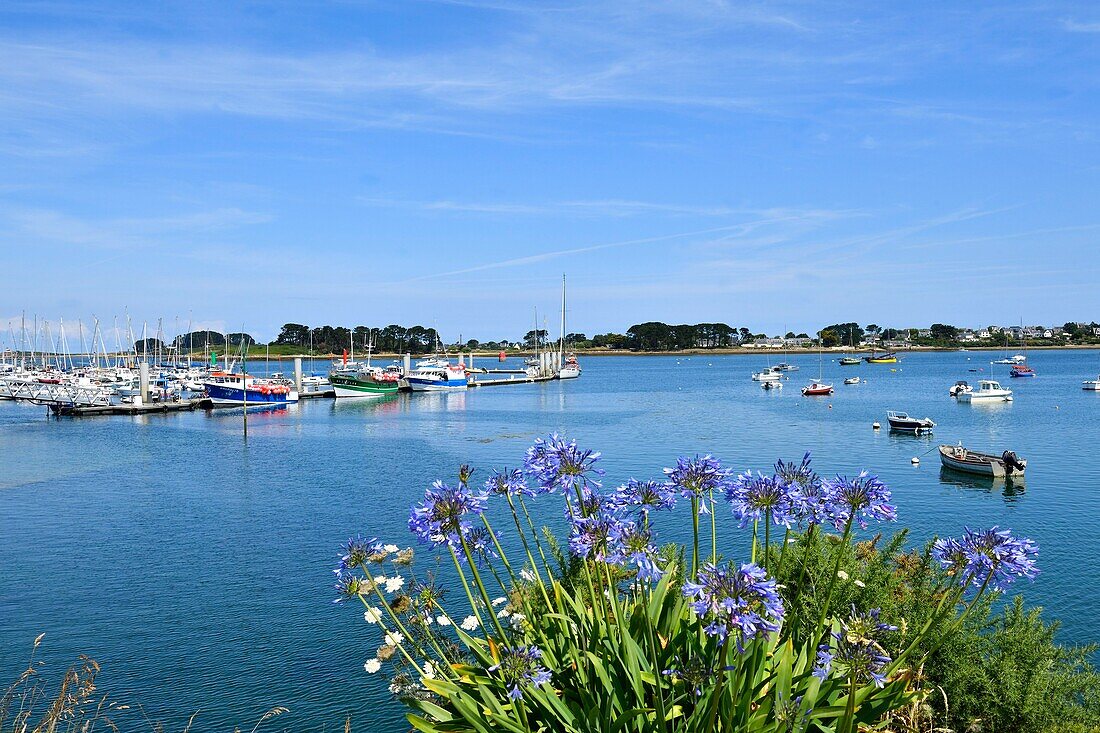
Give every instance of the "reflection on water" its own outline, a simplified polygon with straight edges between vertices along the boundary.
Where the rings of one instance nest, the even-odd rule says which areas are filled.
[[[1026,486],[1024,477],[1000,478],[982,476],[957,471],[941,465],[940,476],[940,482],[945,485],[952,486],[956,488],[982,491],[988,493],[996,491],[1002,494],[1005,500],[1011,502],[1024,495]]]

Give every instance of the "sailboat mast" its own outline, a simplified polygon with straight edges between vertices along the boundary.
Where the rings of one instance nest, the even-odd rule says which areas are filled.
[[[563,272],[562,306],[561,311],[561,325],[559,343],[559,368],[563,361],[564,342],[565,334],[566,312],[566,277]]]

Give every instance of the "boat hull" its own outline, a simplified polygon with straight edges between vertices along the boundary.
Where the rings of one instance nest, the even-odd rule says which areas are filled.
[[[244,406],[247,402],[248,406],[284,405],[298,403],[298,393],[294,390],[265,394],[256,390],[249,390],[246,398],[242,388],[229,385],[212,383],[207,383],[205,387],[212,404],[216,406]]]
[[[956,447],[943,445],[939,449],[941,464],[945,467],[956,471],[995,478],[1016,477],[1023,477],[1024,470],[1008,468],[1000,457],[968,451],[961,458],[956,452]],[[1022,460],[1021,464],[1026,468],[1026,460]]]
[[[410,390],[418,392],[440,392],[464,390],[467,389],[468,383],[464,380],[430,380],[409,376],[407,380]]]
[[[935,426],[933,422],[929,420],[900,420],[888,419],[889,429],[896,432],[923,433],[928,433],[932,432]]]
[[[361,398],[380,397],[397,393],[399,386],[397,381],[387,382],[381,382],[371,379],[361,379],[353,377],[330,375],[330,383],[337,398]]]
[[[1090,391],[1100,391],[1100,380],[1096,380],[1094,381],[1087,381],[1083,382],[1083,389]]]
[[[573,367],[567,366],[558,371],[558,379],[575,379],[579,377],[581,373],[579,367]]]

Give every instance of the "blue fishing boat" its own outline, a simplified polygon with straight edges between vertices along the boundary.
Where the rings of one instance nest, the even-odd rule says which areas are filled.
[[[407,374],[405,378],[411,391],[442,391],[465,390],[469,384],[465,368],[460,365],[447,364],[443,367],[429,367],[419,368]]]
[[[297,391],[290,387],[267,380],[260,380],[248,375],[214,372],[203,384],[205,391],[215,406],[276,406],[297,403],[299,398]]]

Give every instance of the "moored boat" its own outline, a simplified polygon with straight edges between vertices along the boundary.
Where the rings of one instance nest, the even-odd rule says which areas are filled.
[[[874,352],[870,355],[863,358],[867,363],[878,364],[897,363],[896,353],[890,352],[879,354]]]
[[[798,371],[800,369],[797,365],[793,365],[789,363],[785,362],[781,362],[775,366],[774,370],[782,372]]]
[[[965,381],[959,380],[949,390],[949,395],[953,397],[958,397],[960,393],[972,391],[972,387]]]
[[[250,406],[283,405],[297,403],[299,398],[297,391],[284,385],[272,383],[268,380],[257,379],[249,375],[212,372],[203,385],[208,396],[215,406]]]
[[[997,381],[991,380],[979,380],[978,389],[974,390],[957,392],[956,398],[961,402],[984,401],[1013,401],[1013,394],[1011,390],[1004,389]]]
[[[844,385],[854,385],[860,383],[860,377],[849,377],[844,380]]]
[[[918,434],[931,432],[936,424],[929,418],[918,418],[910,417],[906,412],[896,411],[887,411],[887,419],[891,430],[906,432],[912,432]]]
[[[769,367],[766,369],[752,374],[752,380],[760,382],[775,382],[782,379],[782,372],[778,371],[773,367]]]
[[[1015,378],[1035,377],[1036,375],[1035,371],[1025,363],[1021,363],[1013,366],[1010,370],[1010,377]]]
[[[963,447],[961,441],[957,446],[944,445],[938,446],[942,465],[947,468],[962,472],[998,478],[1023,476],[1027,463],[1026,459],[1019,458],[1014,452],[1006,450],[999,456],[969,450]]]
[[[443,368],[433,367],[416,369],[405,376],[411,391],[444,391],[465,390],[469,384],[465,368],[459,365],[448,364]]]
[[[844,357],[839,359],[838,363],[843,366],[847,366],[858,365],[863,362],[861,358],[852,356]]]
[[[1091,391],[1100,391],[1100,376],[1098,376],[1096,380],[1087,380],[1083,382],[1083,389]]]
[[[818,381],[814,381],[809,385],[803,387],[801,391],[804,396],[818,396],[831,395],[833,392],[833,386],[830,384],[825,384]]]
[[[761,383],[761,387],[766,390],[782,389],[783,385],[781,381],[765,381]]]
[[[396,394],[399,388],[399,376],[378,367],[369,367],[354,370],[335,370],[329,374],[329,381],[337,398],[362,397],[377,397]]]

